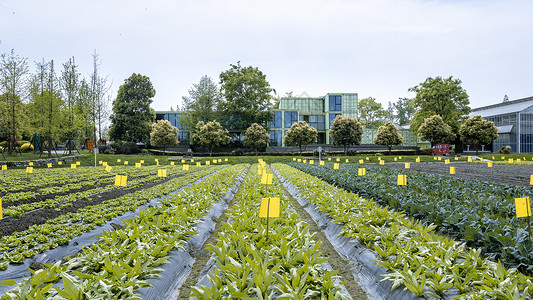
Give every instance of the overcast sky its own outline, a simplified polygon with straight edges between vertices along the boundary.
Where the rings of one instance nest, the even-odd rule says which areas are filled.
[[[323,0],[222,1],[208,0],[164,1],[102,0],[84,1],[0,0],[0,53],[6,53],[14,49],[16,54],[28,58],[31,72],[35,71],[35,61],[54,59],[57,68],[73,55],[82,74],[87,75],[92,71],[92,53],[96,50],[101,60],[100,73],[113,81],[112,94],[113,100],[119,87],[133,72],[149,76],[157,92],[152,107],[156,110],[166,110],[181,104],[181,98],[205,74],[218,83],[220,74],[238,61],[244,66],[258,67],[265,74],[271,86],[281,95],[291,91],[298,95],[304,91],[314,97],[334,92],[357,92],[360,98],[373,97],[385,105],[402,97],[414,97],[408,90],[428,78],[438,76],[459,78],[470,97],[472,108],[501,102],[506,93],[510,100],[533,96],[533,0],[482,0],[460,1],[386,0],[361,1]]]

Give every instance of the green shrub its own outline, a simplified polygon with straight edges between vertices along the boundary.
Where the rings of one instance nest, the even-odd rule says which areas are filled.
[[[152,155],[152,153],[146,149],[141,149],[141,154],[144,155]]]
[[[114,149],[116,154],[134,154],[139,153],[141,152],[135,142],[121,141],[116,141],[118,142],[114,142],[109,146]]]
[[[0,146],[4,148],[4,149],[7,148],[8,148],[9,144],[8,146],[8,141],[2,141],[1,143],[0,141]]]
[[[23,152],[29,152],[34,150],[34,149],[33,145],[28,142],[23,144],[22,143],[21,150]]]

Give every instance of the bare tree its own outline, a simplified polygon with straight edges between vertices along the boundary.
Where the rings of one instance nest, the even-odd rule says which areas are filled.
[[[77,72],[77,66],[75,63],[74,56],[65,63],[63,65],[62,75],[60,81],[61,88],[62,90],[66,108],[66,121],[67,140],[66,146],[70,155],[73,143],[73,133],[77,130],[78,126],[76,121],[75,106],[79,91],[80,85],[79,76],[80,78],[80,73]]]
[[[109,98],[105,96],[110,91],[110,86],[107,82],[107,77],[101,77],[98,73],[98,68],[101,63],[98,58],[98,55],[95,50],[93,57],[93,72],[91,76],[91,80],[90,84],[91,88],[91,100],[92,104],[91,115],[94,126],[94,138],[98,137],[98,141],[102,141],[102,120],[106,118],[109,114]]]

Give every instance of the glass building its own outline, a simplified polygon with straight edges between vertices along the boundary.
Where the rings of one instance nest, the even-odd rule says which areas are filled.
[[[518,153],[529,153],[533,152],[533,97],[528,97],[511,101],[507,101],[500,103],[483,107],[472,109],[470,116],[479,115],[485,119],[493,122],[498,129],[498,133],[499,137],[493,141],[492,148],[494,152],[499,151],[502,146],[511,146],[511,152]]]
[[[185,112],[175,111],[156,111],[156,121],[159,120],[165,120],[169,121],[171,125],[179,129],[179,132],[177,137],[179,141],[179,144],[189,144],[189,133],[187,129],[182,125],[180,121],[181,117],[184,113]]]

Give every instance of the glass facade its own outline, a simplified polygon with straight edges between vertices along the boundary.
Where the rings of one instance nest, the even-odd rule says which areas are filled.
[[[292,125],[293,124],[298,122],[298,112],[296,111],[285,111],[284,114],[284,127],[286,128],[290,128]]]
[[[342,97],[339,95],[330,95],[329,98],[329,111],[341,111],[342,109]]]
[[[485,117],[483,118],[489,121],[492,121],[496,127],[500,127],[507,126],[505,132],[499,132],[498,135],[499,135],[497,139],[493,141],[493,151],[498,151],[504,146],[511,146],[511,152],[517,152],[518,148],[516,136],[517,118],[518,113],[511,113],[509,114],[505,114]],[[528,152],[533,152],[532,150]]]
[[[270,123],[269,121],[269,127],[272,128],[281,128],[282,126],[282,112],[280,111],[275,111],[273,114],[273,119]]]
[[[329,127],[330,129],[332,125],[334,120],[337,116],[341,115],[343,114],[337,113],[330,113],[329,116]]]
[[[278,130],[271,130],[273,131],[269,131],[270,138],[269,141],[269,146],[282,146],[282,131]]]

